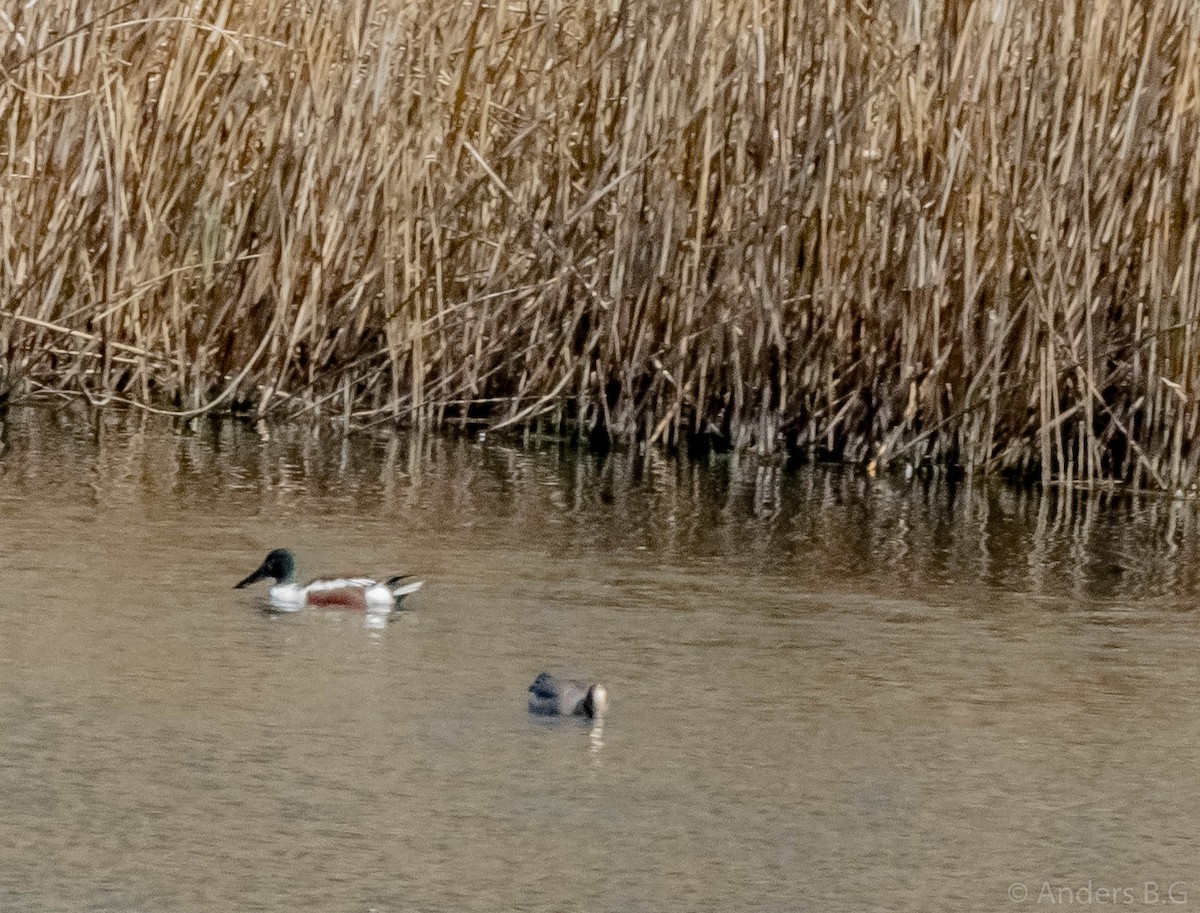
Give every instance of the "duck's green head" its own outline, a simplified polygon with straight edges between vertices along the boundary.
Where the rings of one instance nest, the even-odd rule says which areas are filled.
[[[275,549],[268,554],[258,569],[237,584],[234,588],[243,588],[251,584],[267,578],[272,578],[278,583],[288,582],[293,578],[295,571],[295,559],[291,552],[286,549]]]

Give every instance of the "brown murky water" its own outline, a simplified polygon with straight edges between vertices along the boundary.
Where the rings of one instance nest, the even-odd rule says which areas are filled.
[[[1050,905],[1200,908],[1200,629],[1196,505],[1166,500],[1037,493],[827,469],[783,471],[721,456],[703,464],[446,438],[353,440],[283,429],[264,440],[247,424],[199,422],[185,428],[137,416],[17,411],[3,425],[0,492],[0,909],[29,911],[306,910],[323,911],[1016,910]],[[360,617],[317,610],[272,617],[233,584],[280,544],[296,549],[303,574],[342,570],[420,572],[428,585],[385,631],[367,629]],[[614,700],[603,728],[529,718],[524,688],[543,667],[603,679]]]

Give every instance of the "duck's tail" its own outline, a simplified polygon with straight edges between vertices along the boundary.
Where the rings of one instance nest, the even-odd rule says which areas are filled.
[[[398,600],[406,596],[419,590],[423,585],[423,581],[415,580],[411,579],[412,575],[404,574],[406,575],[398,575],[388,578],[385,582],[386,586],[390,589],[394,598]],[[400,583],[405,580],[410,581],[406,583]]]

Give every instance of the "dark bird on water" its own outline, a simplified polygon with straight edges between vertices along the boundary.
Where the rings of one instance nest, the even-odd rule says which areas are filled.
[[[541,715],[583,716],[590,718],[602,718],[609,707],[607,691],[603,685],[575,680],[564,680],[542,671],[528,688],[530,695],[528,708],[530,713]]]

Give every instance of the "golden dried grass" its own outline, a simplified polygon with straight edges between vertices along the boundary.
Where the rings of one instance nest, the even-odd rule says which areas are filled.
[[[0,19],[0,390],[10,398],[55,393],[187,414],[218,408],[338,415],[348,424],[485,420],[494,427],[539,423],[670,445],[711,433],[741,448],[809,450],[850,460],[930,460],[1072,482],[1114,479],[1165,489],[1193,483],[1197,474],[1200,155],[1200,8],[1189,2],[992,0],[958,3],[753,0],[631,3],[386,0],[299,2],[32,0]]]

